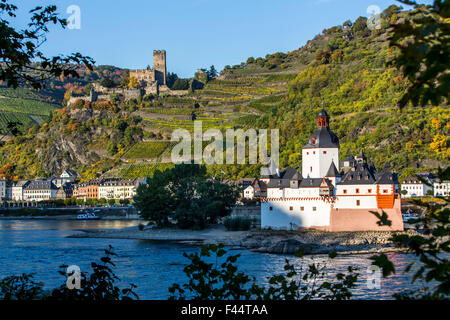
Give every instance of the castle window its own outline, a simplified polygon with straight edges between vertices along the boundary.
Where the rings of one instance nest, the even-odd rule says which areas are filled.
[[[312,168],[313,169],[311,165],[310,170],[310,172],[312,172]]]
[[[327,151],[323,151],[323,154],[327,154]]]
[[[343,191],[344,194],[347,194],[347,190],[345,188]]]
[[[303,211],[304,211],[304,207],[300,207],[300,210]]]
[[[358,187],[356,190],[356,193],[360,193],[358,192],[360,191]]]
[[[307,152],[307,155],[309,155],[309,152]]]
[[[311,208],[314,210],[312,211],[317,211],[317,208],[315,207]]]
[[[356,200],[356,206],[360,206],[360,200]]]
[[[383,190],[383,193],[388,193],[388,190]]]
[[[293,211],[293,207],[292,206],[288,208],[290,209],[288,210]]]
[[[371,193],[372,191],[372,189],[368,189],[368,193]]]
[[[273,211],[273,207],[271,205],[269,208],[270,211]]]
[[[313,155],[315,155],[315,151],[313,151]]]

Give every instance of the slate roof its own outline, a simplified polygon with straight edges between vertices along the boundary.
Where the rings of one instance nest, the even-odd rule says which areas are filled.
[[[67,175],[68,177],[72,177],[76,178],[77,176],[77,175],[76,171],[70,169],[66,169],[61,175],[61,178],[64,174]]]
[[[404,179],[403,184],[423,184],[422,180],[421,182],[417,177],[408,177]]]
[[[346,156],[345,160],[348,161],[354,160],[354,156],[350,154]]]
[[[398,184],[398,176],[396,173],[392,173],[388,164],[385,165],[385,169],[381,172],[377,173],[374,165],[371,161],[370,166],[365,162],[361,163],[358,163],[348,171],[344,174],[341,180],[338,184],[342,185],[375,184]]]
[[[331,131],[329,127],[320,127],[322,128],[317,128],[315,132],[311,135],[308,141],[308,143],[302,148],[339,148],[339,140],[337,136]]]
[[[254,180],[251,185],[252,187],[257,188],[263,189],[267,188],[266,182],[265,184],[264,182],[259,180],[260,179],[254,179]]]
[[[286,179],[271,179],[267,184],[267,188],[289,188],[290,186],[290,180]]]
[[[371,184],[375,183],[376,179],[374,172],[371,171],[366,163],[359,163],[344,174],[341,181],[337,184],[343,185],[366,184]]]
[[[328,170],[326,175],[324,176],[329,177],[336,177],[340,176],[340,174],[337,169],[334,163],[334,161],[332,161],[332,162],[329,169]]]
[[[301,177],[300,173],[296,170],[292,168],[288,167],[281,173],[281,177],[282,179],[297,180],[301,179]]]
[[[299,185],[300,188],[306,188],[310,187],[317,188],[321,185],[323,178],[309,178],[309,177],[307,178],[302,180],[300,184]]]
[[[57,188],[53,183],[51,180],[33,180],[35,181],[31,181],[26,187],[23,188],[26,190],[44,190],[57,189]]]
[[[30,181],[24,180],[20,181],[14,181],[13,183],[13,187],[25,187],[28,183],[29,185]]]
[[[328,117],[329,119],[329,116],[325,109],[322,107],[322,109],[319,113],[317,117]]]
[[[278,179],[296,180],[300,180],[302,177],[301,175],[296,169],[288,167],[284,171],[280,171],[280,176],[276,175],[278,174],[266,175],[262,175],[261,178]]]
[[[396,173],[392,173],[389,169],[387,169],[382,172],[378,174],[377,173],[377,178],[376,183],[379,184],[398,184],[398,176]]]

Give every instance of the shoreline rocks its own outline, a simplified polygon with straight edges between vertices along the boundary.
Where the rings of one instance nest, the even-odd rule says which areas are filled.
[[[233,249],[245,249],[263,253],[278,254],[293,254],[301,248],[306,255],[313,254],[327,254],[334,252],[341,254],[376,253],[405,251],[400,248],[396,248],[390,239],[394,232],[382,231],[338,232],[329,232],[314,230],[288,231],[255,230],[247,231],[226,231],[223,226],[213,226],[208,229],[197,231],[168,228],[164,229],[152,229],[138,230],[138,228],[130,228],[118,230],[102,230],[85,232],[69,236],[76,238],[96,238],[129,239],[173,242],[186,245],[224,244]],[[415,231],[409,230],[399,233],[415,234]]]

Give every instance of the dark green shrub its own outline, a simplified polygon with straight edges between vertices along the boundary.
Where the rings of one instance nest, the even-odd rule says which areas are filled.
[[[225,218],[224,223],[225,226],[228,231],[244,231],[249,230],[252,224],[252,220],[250,218],[238,217],[229,217]]]

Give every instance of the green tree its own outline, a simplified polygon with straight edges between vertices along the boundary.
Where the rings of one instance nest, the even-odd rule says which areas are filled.
[[[216,79],[216,78],[218,74],[217,70],[215,69],[214,65],[211,65],[209,70],[207,72],[208,80],[211,80]]]
[[[415,9],[407,13],[407,17],[400,22],[392,25],[392,34],[389,40],[391,47],[398,49],[398,53],[390,63],[403,72],[404,77],[408,79],[409,85],[406,92],[399,102],[399,106],[404,107],[409,101],[415,106],[419,105],[424,106],[429,103],[436,105],[450,102],[450,25],[449,21],[450,15],[450,2],[445,0],[435,0],[432,5],[425,5],[409,0],[399,0],[402,4],[414,5]]]
[[[336,275],[336,282],[332,283],[324,280],[326,270],[323,266],[316,264],[311,264],[305,267],[297,268],[286,259],[286,263],[284,267],[285,273],[268,277],[268,286],[260,286],[255,283],[255,279],[239,271],[236,262],[241,255],[226,255],[227,253],[222,243],[218,245],[211,245],[203,247],[200,253],[186,254],[183,255],[190,260],[190,264],[183,269],[188,278],[188,282],[184,284],[174,284],[169,288],[170,300],[186,299],[205,300],[241,300],[309,300],[314,299],[337,300],[346,300],[352,297],[351,289],[355,287],[359,275],[354,268],[348,267],[347,273],[340,273]],[[295,255],[300,258],[303,252],[299,251]],[[332,253],[329,258],[333,258],[337,255]]]
[[[408,290],[394,294],[394,298],[399,299],[449,299],[450,293],[450,264],[448,258],[450,251],[450,200],[443,198],[444,204],[435,205],[424,202],[418,198],[410,200],[416,205],[423,208],[425,212],[423,216],[412,222],[423,231],[414,235],[404,234],[394,234],[391,239],[397,247],[406,249],[417,256],[419,260],[410,264],[405,268],[404,272],[411,272],[413,265],[419,265],[414,272],[413,283],[419,279],[429,284],[437,283],[431,287],[426,286],[417,290]],[[394,265],[385,254],[371,256],[372,264],[380,267],[383,271],[383,276],[387,277],[396,272]],[[380,225],[388,225],[392,222],[388,220],[384,212],[379,222]],[[442,179],[448,178],[450,174],[450,168],[443,172],[441,170],[438,176]]]
[[[105,250],[105,255],[101,257],[99,262],[91,262],[92,270],[91,274],[84,272],[81,275],[80,289],[69,289],[66,283],[67,275],[67,266],[63,264],[58,272],[64,279],[63,285],[50,291],[44,290],[44,283],[35,281],[33,275],[29,274],[23,274],[19,276],[10,276],[0,280],[0,300],[35,300],[82,301],[126,300],[140,299],[134,291],[136,286],[130,283],[129,287],[123,288],[118,287],[117,284],[121,280],[114,272],[115,265],[112,261],[112,257],[116,255],[111,246]]]
[[[115,86],[115,85],[114,81],[108,78],[104,78],[100,81],[100,85],[107,88],[111,88]]]
[[[233,188],[218,181],[210,179],[206,173],[206,168],[202,166],[190,164],[180,164],[171,169],[165,170],[164,172],[156,171],[152,178],[148,179],[146,184],[140,185],[133,200],[136,207],[144,219],[154,222],[160,226],[168,226],[170,219],[176,219],[178,227],[185,228],[203,228],[209,223],[215,223],[218,218],[228,215],[238,196],[238,192]]]
[[[166,82],[167,82],[167,86],[172,89],[173,86],[175,82],[178,78],[178,75],[175,73],[168,72]]]
[[[368,31],[367,22],[368,18],[364,17],[361,16],[357,18],[353,24],[352,29],[352,31],[356,34],[364,34]]]
[[[179,79],[176,79],[172,87],[173,90],[187,90],[189,87],[189,82],[187,80],[178,78]]]

